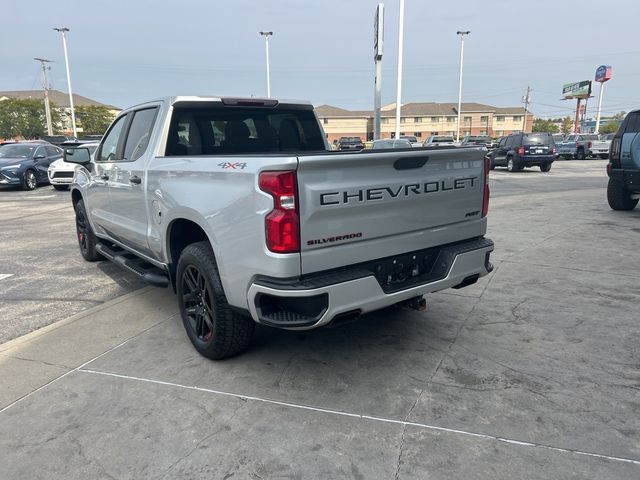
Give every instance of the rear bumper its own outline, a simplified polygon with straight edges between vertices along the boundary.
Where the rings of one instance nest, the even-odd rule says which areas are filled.
[[[555,161],[556,159],[555,155],[541,155],[539,156],[517,156],[516,159],[519,164],[528,167],[533,166],[537,166],[549,164]]]
[[[304,330],[326,325],[343,315],[355,315],[374,311],[415,297],[449,288],[470,285],[493,270],[488,258],[494,247],[493,241],[483,237],[438,248],[428,272],[395,284],[382,286],[370,268],[376,262],[369,262],[364,268],[361,264],[352,268],[320,273],[307,278],[286,280],[267,278],[257,278],[248,290],[248,302],[250,314],[256,322],[285,329]],[[422,252],[416,252],[414,257],[425,260],[427,255]],[[380,265],[387,265],[395,259],[379,259]]]

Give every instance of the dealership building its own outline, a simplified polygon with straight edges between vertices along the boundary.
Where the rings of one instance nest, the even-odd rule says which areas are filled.
[[[497,137],[523,131],[525,111],[523,107],[498,107],[476,103],[462,103],[461,110],[460,136],[471,135],[487,135],[491,137]],[[401,135],[414,135],[422,142],[432,135],[456,135],[458,108],[457,103],[408,103],[401,106],[400,129]],[[355,136],[365,140],[373,140],[373,111],[352,111],[328,105],[322,105],[315,108],[330,143],[343,136]],[[396,103],[381,107],[381,138],[392,138],[395,134]],[[526,116],[525,132],[531,132],[534,116],[529,111]]]

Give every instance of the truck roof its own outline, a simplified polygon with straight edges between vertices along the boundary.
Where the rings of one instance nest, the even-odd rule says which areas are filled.
[[[223,96],[201,95],[177,95],[173,96],[167,96],[154,99],[131,106],[122,111],[125,111],[149,104],[166,103],[173,105],[180,102],[223,102],[225,101],[237,103],[270,102],[277,102],[277,104],[312,106],[311,102],[304,100],[278,99],[261,97],[243,97]]]

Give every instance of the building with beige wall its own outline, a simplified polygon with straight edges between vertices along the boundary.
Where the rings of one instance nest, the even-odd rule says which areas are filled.
[[[422,142],[432,135],[456,135],[457,123],[457,103],[432,103],[410,103],[402,106],[400,119],[401,135],[414,135]],[[524,111],[523,107],[510,107],[504,108],[476,103],[463,103],[461,109],[460,136],[471,135],[487,135],[493,137],[502,136],[523,130]],[[315,109],[330,142],[345,136],[358,136],[365,140],[373,140],[373,111],[351,111],[323,104]],[[396,109],[394,103],[381,108],[381,138],[390,138],[395,136],[395,123]],[[528,112],[525,131],[530,132],[533,124],[533,114]]]

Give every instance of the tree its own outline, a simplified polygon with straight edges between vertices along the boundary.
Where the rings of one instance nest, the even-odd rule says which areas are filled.
[[[574,125],[572,120],[571,117],[567,116],[562,120],[561,131],[562,135],[567,135],[573,132]]]
[[[626,115],[626,113],[625,111],[621,111],[613,116],[613,119],[622,121]]]
[[[610,121],[599,128],[599,133],[601,134],[605,134],[616,133],[619,127],[620,126],[618,122],[614,121]]]
[[[79,106],[75,108],[75,114],[78,126],[82,127],[83,131],[83,135],[103,135],[111,123],[114,117],[107,107],[103,106],[93,105],[91,106]]]
[[[557,125],[551,120],[548,120],[537,118],[533,124],[532,132],[544,132],[553,134],[558,133],[559,129]]]
[[[31,139],[40,137],[44,135],[46,131],[46,121],[44,104],[42,100],[34,99],[24,99],[8,98],[0,102],[0,138],[10,138],[21,137],[27,139]]]

